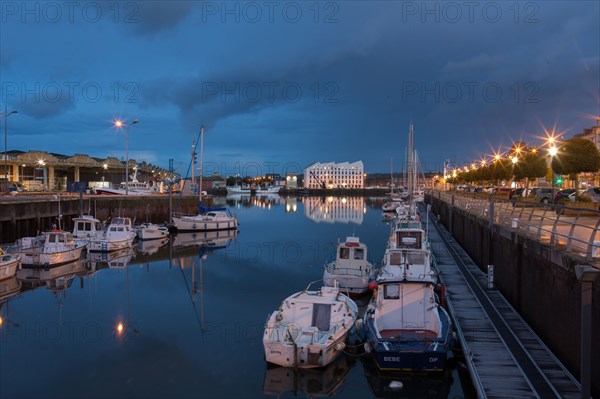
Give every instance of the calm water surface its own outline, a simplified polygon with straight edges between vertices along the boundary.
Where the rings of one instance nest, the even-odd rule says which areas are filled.
[[[0,329],[0,398],[101,397],[134,397],[147,398],[172,397],[247,398],[334,395],[339,398],[392,397],[421,398],[460,398],[464,396],[456,370],[450,370],[444,377],[435,379],[380,376],[366,356],[344,356],[326,369],[295,372],[289,369],[266,368],[261,338],[267,315],[278,307],[283,299],[322,277],[323,264],[334,257],[337,240],[354,234],[368,245],[371,259],[379,262],[383,255],[389,229],[378,206],[368,199],[358,198],[251,199],[246,198],[223,199],[241,222],[239,234],[224,233],[204,235],[181,234],[160,246],[156,243],[140,245],[133,251],[111,255],[97,255],[90,260],[36,273],[21,271],[18,279],[0,282],[1,322]],[[405,388],[394,392],[388,387],[391,380],[402,380]]]

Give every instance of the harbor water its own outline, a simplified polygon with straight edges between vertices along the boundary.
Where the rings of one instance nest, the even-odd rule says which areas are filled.
[[[5,398],[240,398],[333,396],[341,398],[393,397],[416,398],[461,398],[470,396],[459,362],[452,362],[445,374],[432,376],[387,375],[379,373],[368,356],[353,348],[329,366],[322,369],[298,370],[278,368],[265,364],[262,336],[268,314],[278,308],[283,299],[322,278],[324,264],[334,259],[337,242],[353,235],[368,245],[371,260],[380,264],[390,230],[389,222],[382,220],[381,199],[354,197],[261,197],[223,198],[214,201],[230,208],[240,222],[239,232],[191,233],[180,234],[165,241],[136,243],[134,250],[107,255],[97,254],[79,262],[45,270],[20,270],[17,278],[0,281],[0,397]],[[368,297],[357,300],[364,307]]]

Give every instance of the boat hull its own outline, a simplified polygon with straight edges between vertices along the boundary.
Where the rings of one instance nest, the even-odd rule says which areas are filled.
[[[125,239],[116,241],[110,240],[111,241],[106,240],[102,240],[90,241],[88,247],[88,252],[112,252],[132,247],[133,238]]]
[[[321,345],[317,344],[302,346],[304,345],[294,345],[289,342],[267,339],[263,340],[266,361],[270,363],[285,367],[314,368],[323,367],[333,362],[342,352],[345,346],[344,342],[348,332],[333,340],[327,345]]]
[[[82,251],[86,246],[86,244],[82,243],[75,248],[70,250],[58,252],[51,252],[25,251],[21,253],[21,264],[23,268],[28,268],[44,266],[57,266],[73,262],[80,259]]]
[[[347,292],[352,295],[360,295],[365,293],[369,291],[368,285],[369,283],[369,276],[364,276],[360,277],[347,275],[333,274],[325,270],[323,277],[323,282],[325,286],[333,287],[337,281],[341,292],[345,293]]]
[[[226,230],[237,229],[238,223],[236,219],[224,220],[200,220],[193,217],[185,218],[187,217],[173,217],[173,222],[179,231],[207,231]]]
[[[13,258],[12,260],[2,261],[0,259],[0,281],[3,280],[8,279],[14,276],[15,275],[19,265],[19,258]]]
[[[157,225],[156,227],[142,228],[137,229],[137,235],[140,240],[154,240],[164,238],[168,236],[168,229],[164,228],[159,228]]]

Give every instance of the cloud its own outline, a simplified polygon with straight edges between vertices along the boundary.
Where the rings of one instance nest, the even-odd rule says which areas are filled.
[[[194,2],[190,1],[142,1],[132,2],[126,1],[122,7],[128,13],[127,18],[130,19],[136,33],[140,35],[144,35],[153,36],[166,31],[172,30],[187,17],[192,13]]]

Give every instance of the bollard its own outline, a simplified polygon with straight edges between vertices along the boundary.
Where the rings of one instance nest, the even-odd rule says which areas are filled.
[[[489,265],[487,266],[488,282],[488,289],[493,289],[494,287],[494,267],[493,265]]]

